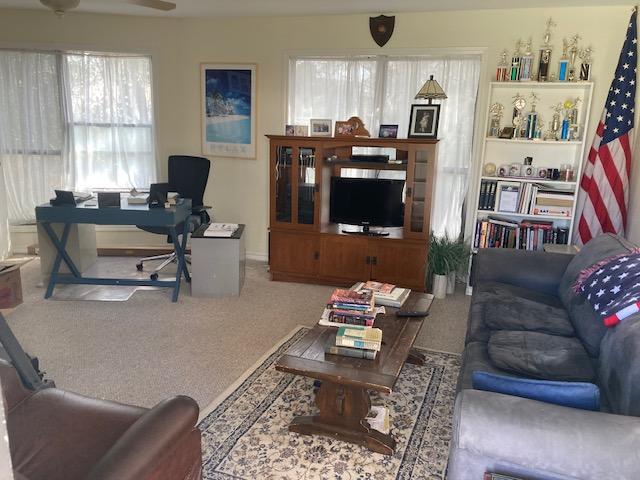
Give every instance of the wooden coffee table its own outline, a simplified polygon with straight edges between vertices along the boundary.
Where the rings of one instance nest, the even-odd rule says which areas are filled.
[[[363,445],[375,452],[390,455],[394,453],[396,443],[392,436],[371,429],[366,421],[371,405],[368,389],[391,394],[404,362],[424,364],[424,356],[411,348],[423,324],[425,317],[399,317],[395,315],[396,309],[387,307],[387,313],[376,317],[374,326],[382,330],[383,345],[375,360],[359,359],[325,353],[325,346],[334,345],[337,328],[317,325],[283,355],[276,363],[276,370],[319,379],[322,383],[314,398],[319,411],[317,415],[296,417],[289,426],[290,431],[305,434],[320,434]],[[410,305],[426,294],[412,291],[405,305]]]

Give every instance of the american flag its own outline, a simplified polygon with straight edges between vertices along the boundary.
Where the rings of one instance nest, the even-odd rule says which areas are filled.
[[[605,326],[610,327],[617,325],[621,320],[640,311],[640,253],[637,249],[630,253],[616,256],[601,262],[584,273],[589,275],[582,274],[576,286],[591,304],[596,312],[602,317]]]
[[[624,234],[627,215],[628,194],[631,159],[630,134],[634,126],[635,88],[637,59],[637,27],[636,22],[637,12],[634,8],[628,27],[624,44],[619,59],[615,75],[610,88],[602,116],[596,130],[595,136],[581,180],[577,211],[579,218],[578,227],[574,237],[574,242],[579,245],[586,243],[592,238],[603,232]]]

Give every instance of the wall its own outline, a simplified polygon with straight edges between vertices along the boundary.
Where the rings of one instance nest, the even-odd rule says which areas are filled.
[[[555,44],[554,61],[558,58],[562,37],[579,33],[582,37],[581,44],[595,46],[593,78],[596,83],[589,132],[600,115],[622,43],[630,10],[629,6],[581,8],[521,9],[403,14],[397,15],[394,36],[382,50],[370,38],[367,15],[296,17],[171,19],[83,14],[70,14],[61,20],[46,12],[0,10],[0,46],[56,45],[100,50],[147,51],[153,55],[157,106],[158,161],[161,172],[165,175],[167,155],[174,153],[199,154],[200,148],[199,63],[204,62],[249,62],[258,64],[258,160],[246,160],[215,158],[205,200],[214,207],[215,217],[221,221],[233,221],[247,224],[247,250],[255,255],[266,255],[268,216],[268,145],[264,135],[268,133],[282,133],[285,121],[286,55],[293,52],[343,52],[416,53],[445,48],[485,48],[486,59],[478,105],[477,138],[483,134],[486,90],[501,51],[506,48],[511,52],[517,39],[532,37],[536,47],[540,42],[547,17],[552,16],[558,24],[551,37]],[[631,231],[640,238],[640,227],[631,222]],[[640,190],[640,172],[633,181],[636,190]]]

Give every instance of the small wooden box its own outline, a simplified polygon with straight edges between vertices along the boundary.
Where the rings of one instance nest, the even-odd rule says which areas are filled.
[[[13,308],[19,305],[23,302],[22,287],[21,283],[20,268],[19,264],[0,264],[0,309],[4,309]]]

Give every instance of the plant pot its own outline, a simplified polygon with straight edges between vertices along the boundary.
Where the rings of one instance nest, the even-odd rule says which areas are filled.
[[[456,277],[456,273],[457,272],[453,271],[447,275],[447,286],[446,293],[449,294],[453,294],[455,291]]]
[[[432,293],[436,299],[442,299],[446,298],[447,288],[447,284],[448,276],[446,275],[433,274],[433,278]]]

